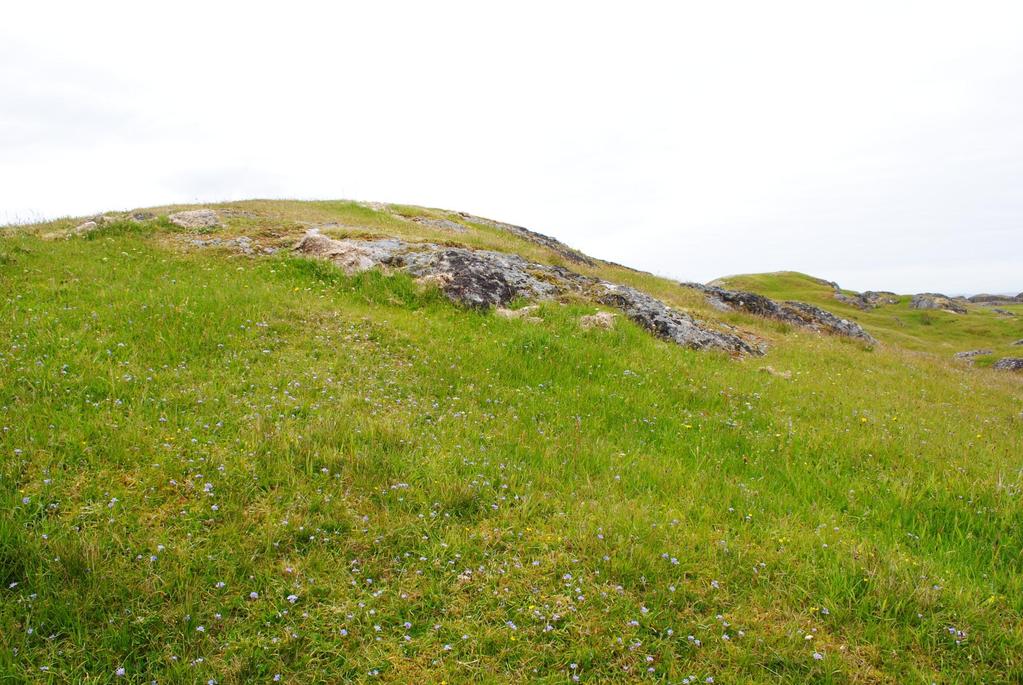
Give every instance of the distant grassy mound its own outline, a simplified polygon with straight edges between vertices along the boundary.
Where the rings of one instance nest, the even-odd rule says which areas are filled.
[[[334,202],[250,202],[215,205],[218,224],[185,229],[170,220],[180,206],[111,214],[76,232],[83,219],[4,229],[0,245],[0,682],[262,683],[377,682],[412,683],[512,682],[805,683],[1020,682],[1023,678],[1023,377],[951,361],[951,352],[982,345],[1000,350],[1023,335],[1021,322],[973,307],[967,316],[910,310],[905,302],[864,312],[834,301],[831,288],[795,274],[735,277],[727,285],[809,302],[857,320],[882,342],[874,347],[747,314],[716,311],[701,293],[653,276],[574,255],[570,248],[478,218],[440,210]],[[580,326],[580,318],[603,308],[582,297],[553,298],[519,319],[454,304],[435,283],[380,269],[348,274],[333,264],[294,256],[290,247],[312,226],[333,237],[388,237],[502,251],[637,288],[708,323],[765,342],[765,358],[694,350],[657,338],[620,314],[610,328]]]

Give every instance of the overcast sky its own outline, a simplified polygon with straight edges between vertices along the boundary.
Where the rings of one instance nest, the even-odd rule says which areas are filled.
[[[1023,288],[1023,3],[954,2],[537,2],[191,2],[134,2],[6,2],[0,20],[0,223],[162,204],[262,197],[342,198],[409,203],[468,211],[538,229],[596,256],[674,277],[705,281],[724,274],[789,269],[809,272],[857,289],[1020,292]]]

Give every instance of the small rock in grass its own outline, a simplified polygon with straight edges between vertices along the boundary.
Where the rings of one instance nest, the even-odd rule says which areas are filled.
[[[610,329],[614,327],[615,319],[615,314],[601,311],[591,315],[586,315],[581,317],[579,322],[581,327],[587,330],[596,328],[605,329]]]
[[[78,235],[85,235],[97,229],[99,225],[96,221],[90,220],[76,226],[73,230],[73,234]]]
[[[534,316],[533,313],[537,311],[539,307],[535,305],[529,305],[516,310],[500,307],[495,308],[495,314],[503,318],[510,319],[522,319],[534,323],[540,321],[539,317]]]
[[[962,360],[965,359],[972,359],[973,357],[992,354],[994,351],[987,349],[977,349],[973,350],[960,352],[954,354],[954,358]]]
[[[775,369],[771,366],[767,365],[767,366],[760,367],[760,371],[771,375],[777,377],[785,379],[792,379],[792,372],[788,370],[780,371]]]

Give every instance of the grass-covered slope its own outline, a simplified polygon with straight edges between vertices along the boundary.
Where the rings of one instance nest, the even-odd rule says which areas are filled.
[[[345,274],[330,265],[279,253],[255,257],[189,245],[190,236],[161,221],[109,223],[82,239],[42,240],[76,222],[6,231],[0,250],[0,682],[270,683],[359,682],[803,682],[1018,682],[1023,676],[1022,384],[1016,375],[962,367],[873,326],[868,312],[860,321],[887,342],[873,349],[737,314],[725,318],[771,343],[767,358],[738,360],[657,340],[625,320],[611,330],[580,331],[578,317],[595,311],[587,302],[544,303],[538,324],[466,310],[402,275]],[[225,205],[222,236],[247,235],[263,246],[287,245],[309,223],[338,222],[335,233],[442,240],[520,252],[542,262],[559,259],[547,249],[485,225],[447,233],[352,203],[256,203]],[[644,288],[705,318],[714,315],[700,295],[648,275],[602,265],[574,267]]]

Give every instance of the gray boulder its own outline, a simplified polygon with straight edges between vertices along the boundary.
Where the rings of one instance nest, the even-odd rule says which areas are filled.
[[[1003,358],[995,363],[992,368],[1000,370],[1017,371],[1023,371],[1023,358]]]

